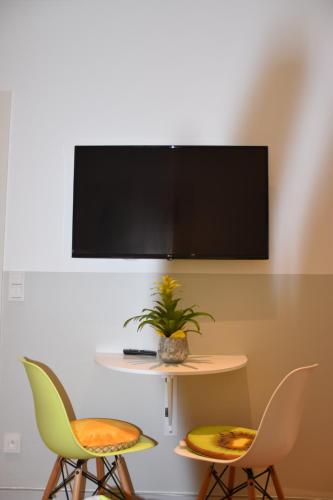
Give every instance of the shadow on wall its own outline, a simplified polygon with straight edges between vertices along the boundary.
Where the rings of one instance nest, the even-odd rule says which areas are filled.
[[[277,294],[276,282],[271,275],[264,274],[258,275],[251,275],[219,274],[215,275],[207,274],[178,274],[174,276],[182,285],[181,291],[179,295],[183,298],[184,306],[189,306],[193,304],[198,304],[198,310],[206,311],[212,314],[216,321],[240,321],[273,319],[276,315],[276,292]],[[211,321],[203,318],[201,323],[207,326],[212,326]]]
[[[316,262],[322,261],[326,273],[333,273],[333,267],[328,267],[332,260],[333,238],[332,222],[333,218],[333,144],[331,140],[331,134],[327,134],[327,130],[332,131],[333,127],[332,125],[325,130],[327,138],[326,148],[323,148],[323,154],[316,166],[316,175],[313,181],[312,186],[311,193],[304,208],[303,219],[307,223],[303,225],[303,232],[300,236],[300,247],[303,251],[300,255],[301,260],[299,265],[301,269],[317,270]]]
[[[277,191],[285,175],[286,163],[291,146],[291,138],[299,117],[302,101],[302,92],[306,78],[306,68],[302,50],[298,47],[293,48],[289,46],[271,55],[268,62],[258,75],[254,89],[249,94],[248,103],[239,119],[239,128],[234,133],[234,143],[244,144],[269,145],[270,217],[270,229],[270,255],[273,256],[275,248],[279,249],[283,242],[278,241],[279,236],[274,225],[281,197],[281,193]]]
[[[287,154],[288,145],[291,132],[297,119],[302,97],[302,89],[305,79],[305,69],[304,58],[299,50],[294,51],[289,47],[287,52],[271,55],[269,62],[262,70],[258,77],[254,90],[248,99],[248,105],[239,121],[239,129],[234,132],[235,143],[244,144],[269,145],[270,181],[273,187],[279,185],[279,181],[283,174],[284,160]]]
[[[278,53],[270,58],[269,63],[258,77],[256,87],[251,96],[247,108],[241,117],[239,129],[234,132],[235,142],[242,144],[267,144],[269,148],[270,206],[270,250],[272,271],[313,272],[333,272],[331,255],[333,247],[333,235],[330,224],[333,213],[332,197],[333,193],[332,143],[330,133],[332,128],[329,104],[330,95],[325,95],[325,89],[320,83],[320,75],[307,72],[304,56],[300,47],[293,50],[289,46],[287,51]],[[306,100],[302,90],[307,86]]]
[[[201,425],[217,425],[222,423],[229,424],[236,424],[242,426],[252,426],[252,416],[250,410],[249,392],[246,367],[236,371],[213,375],[208,375],[189,377],[179,377],[179,397],[178,408],[181,426],[181,431],[186,432],[194,426]]]

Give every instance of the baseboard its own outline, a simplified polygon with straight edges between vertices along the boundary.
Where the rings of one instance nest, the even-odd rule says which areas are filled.
[[[14,488],[0,488],[0,500],[40,500],[42,496],[42,489]],[[196,493],[190,494],[175,492],[137,492],[136,500],[196,500]],[[64,492],[59,492],[54,499],[59,500],[66,500],[66,496]],[[93,492],[87,491],[86,496]]]
[[[42,488],[6,488],[2,487],[0,490],[0,500],[40,500],[42,495]],[[194,493],[172,492],[153,492],[138,492],[136,499],[139,500],[196,500],[197,495]],[[306,496],[286,496],[284,500],[328,500],[332,499],[332,496],[323,497],[323,496]],[[59,492],[55,498],[58,500],[66,500],[66,496],[64,492]],[[244,500],[248,496],[244,495],[233,496],[234,499]],[[221,497],[217,496],[211,496],[212,499],[216,498],[217,499]],[[86,494],[90,494],[88,490]]]
[[[0,500],[41,500],[43,489],[0,488]],[[196,500],[196,494],[187,494],[175,492],[137,492],[136,500]],[[55,498],[57,500],[66,500],[65,492],[58,492]],[[86,497],[93,492],[86,491]]]

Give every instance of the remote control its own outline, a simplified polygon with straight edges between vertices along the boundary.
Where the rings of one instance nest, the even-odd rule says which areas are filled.
[[[152,356],[156,356],[156,351],[148,350],[130,349],[123,349],[123,354],[128,355],[141,355]]]

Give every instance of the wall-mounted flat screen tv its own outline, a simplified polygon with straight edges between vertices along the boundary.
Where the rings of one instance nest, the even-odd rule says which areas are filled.
[[[267,146],[75,146],[73,210],[72,256],[83,258],[148,258],[171,259],[268,259],[268,150]]]

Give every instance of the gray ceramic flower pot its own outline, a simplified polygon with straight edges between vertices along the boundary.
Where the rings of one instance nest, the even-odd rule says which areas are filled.
[[[183,338],[173,338],[161,337],[159,343],[158,351],[158,355],[161,360],[166,363],[180,363],[184,361],[187,357],[189,353],[189,350],[187,337]]]

